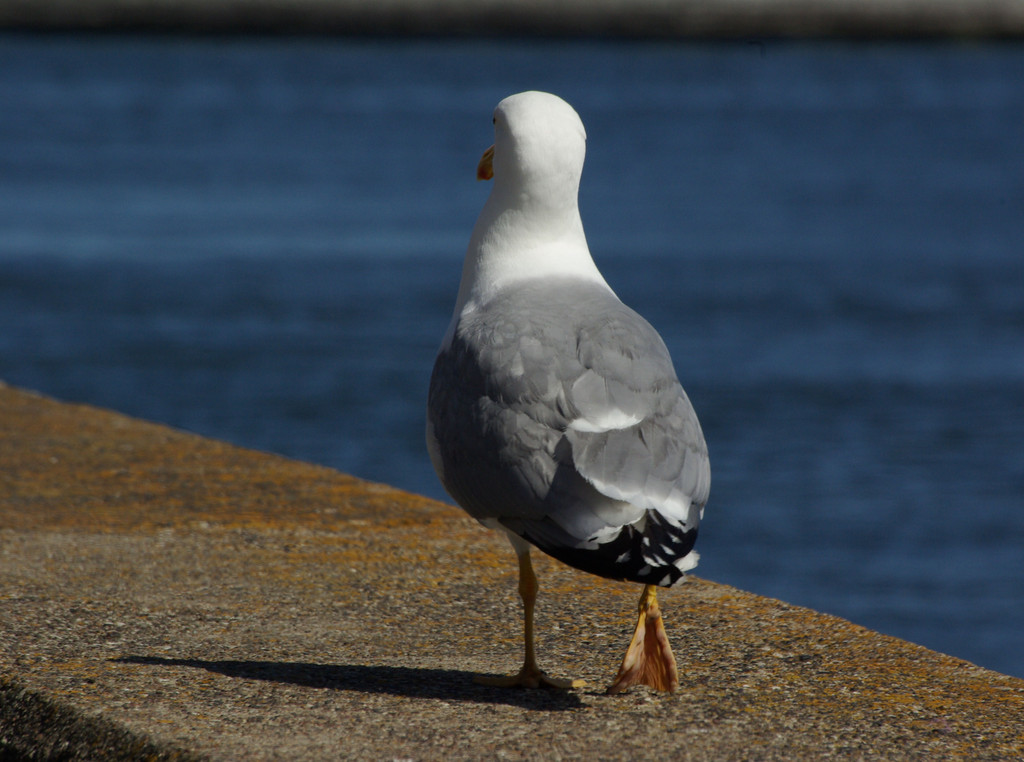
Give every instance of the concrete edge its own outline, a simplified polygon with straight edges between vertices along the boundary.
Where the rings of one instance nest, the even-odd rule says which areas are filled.
[[[89,716],[65,704],[28,689],[4,675],[0,675],[0,761],[93,759],[111,762],[146,760],[154,762],[198,762],[207,758],[165,743],[158,743],[102,717]]]

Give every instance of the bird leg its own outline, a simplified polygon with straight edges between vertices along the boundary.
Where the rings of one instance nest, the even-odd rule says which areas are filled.
[[[674,691],[679,685],[677,666],[663,624],[656,597],[656,586],[646,584],[639,603],[639,616],[633,636],[614,683],[607,688],[606,694],[616,694],[624,691],[634,684],[644,684],[663,691]]]
[[[538,582],[531,563],[529,548],[517,549],[519,561],[519,591],[524,607],[524,623],[525,657],[523,666],[517,675],[505,677],[477,676],[474,680],[480,684],[499,687],[547,688],[564,689],[583,687],[586,683],[581,680],[565,680],[548,677],[538,666],[536,660],[533,634],[535,602],[538,590]]]

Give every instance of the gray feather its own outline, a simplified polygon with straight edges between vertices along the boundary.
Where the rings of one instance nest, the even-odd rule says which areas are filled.
[[[523,283],[502,291],[493,300],[461,316],[450,343],[438,356],[431,379],[428,412],[445,487],[466,511],[481,521],[496,521],[555,555],[553,548],[594,549],[618,528],[631,526],[639,533],[652,511],[664,526],[695,535],[700,512],[708,496],[710,480],[707,451],[697,417],[676,376],[666,347],[651,325],[599,285],[566,279]]]

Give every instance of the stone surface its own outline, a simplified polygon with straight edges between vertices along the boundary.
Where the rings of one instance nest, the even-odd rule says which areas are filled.
[[[268,759],[672,758],[677,759],[1024,758],[1024,682],[844,621],[700,579],[659,596],[682,673],[680,691],[669,696],[640,688],[618,697],[603,696],[629,638],[639,586],[598,580],[539,556],[538,642],[541,665],[557,676],[583,677],[590,687],[562,693],[505,690],[475,685],[473,675],[509,672],[519,667],[521,641],[514,558],[506,543],[449,506],[314,466],[251,451],[103,411],[0,386],[0,759]]]

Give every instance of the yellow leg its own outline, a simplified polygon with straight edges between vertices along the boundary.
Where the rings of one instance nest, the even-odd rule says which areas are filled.
[[[537,666],[533,636],[535,604],[538,590],[538,582],[532,566],[528,548],[518,552],[519,564],[519,591],[524,607],[524,630],[525,652],[524,665],[517,675],[506,677],[489,677],[479,676],[475,678],[478,683],[491,686],[536,688],[541,687],[563,689],[583,687],[586,683],[581,680],[562,680],[549,677]]]
[[[634,684],[644,684],[663,691],[674,691],[679,685],[677,666],[664,628],[656,594],[657,587],[646,584],[638,606],[639,616],[633,636],[614,683],[606,689],[608,694],[616,694],[624,691]]]

